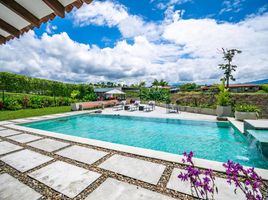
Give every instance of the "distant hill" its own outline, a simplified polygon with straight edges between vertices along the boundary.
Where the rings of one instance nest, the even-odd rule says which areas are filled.
[[[250,84],[261,84],[268,83],[268,79],[262,79],[264,80],[260,80],[249,82],[246,83]]]

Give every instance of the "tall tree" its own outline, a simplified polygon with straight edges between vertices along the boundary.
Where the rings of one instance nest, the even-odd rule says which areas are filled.
[[[236,54],[238,54],[242,53],[242,51],[237,49],[226,49],[222,48],[223,58],[227,63],[225,64],[220,64],[218,65],[220,69],[224,70],[224,76],[222,80],[225,82],[226,82],[226,88],[229,88],[229,84],[230,80],[236,81],[232,74],[233,71],[236,71],[237,66],[232,64],[233,58]]]

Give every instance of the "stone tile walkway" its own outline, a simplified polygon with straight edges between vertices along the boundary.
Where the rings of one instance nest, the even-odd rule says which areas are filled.
[[[127,176],[146,182],[153,184],[157,184],[165,169],[164,165],[154,163],[147,161],[142,160],[119,155],[114,155],[100,165],[98,166],[101,168],[121,174]]]
[[[68,143],[58,141],[50,139],[43,139],[41,140],[29,143],[28,144],[29,146],[40,149],[46,151],[50,152],[58,150],[69,145]]]
[[[33,141],[39,139],[43,138],[42,137],[34,135],[28,134],[20,134],[18,135],[10,136],[7,138],[21,143],[25,143]]]
[[[22,172],[24,172],[36,167],[49,161],[53,159],[53,158],[37,153],[26,149],[27,150],[18,151],[18,152],[7,155],[1,158],[1,160],[14,168]]]
[[[5,137],[14,135],[18,134],[22,133],[21,132],[13,130],[7,129],[5,130],[1,130],[0,132],[0,136]]]
[[[0,155],[1,155],[12,152],[18,150],[22,149],[22,147],[15,145],[11,143],[5,141],[1,141],[0,144]]]
[[[73,198],[79,194],[81,192],[93,182],[101,176],[101,174],[84,169],[64,162],[58,161],[57,161],[53,163],[36,171],[32,172],[29,176],[41,182],[59,192],[71,198]]]
[[[91,164],[102,158],[104,156],[108,154],[108,153],[105,152],[92,149],[75,145],[68,148],[62,150],[56,153],[57,154],[62,156],[68,158],[81,162],[88,164]]]
[[[3,200],[39,200],[41,197],[41,195],[31,188],[24,184],[19,181],[13,177],[8,174],[5,173],[0,175],[0,199]]]
[[[133,185],[119,181],[114,179],[109,178],[102,184],[85,199],[86,200],[174,200],[174,198],[168,197],[164,195]]]

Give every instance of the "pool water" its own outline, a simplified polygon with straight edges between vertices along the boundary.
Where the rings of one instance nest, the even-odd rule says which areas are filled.
[[[169,119],[146,118],[140,117],[119,116],[115,115],[99,115],[85,114],[68,117],[24,124],[23,126],[70,135],[115,143],[167,152],[177,154],[181,154],[185,151],[194,151],[195,157],[217,161],[225,162],[229,159],[240,163],[244,165],[268,169],[268,161],[259,153],[254,144],[250,144],[246,137],[236,130],[232,128],[228,122],[216,122],[196,121]]]

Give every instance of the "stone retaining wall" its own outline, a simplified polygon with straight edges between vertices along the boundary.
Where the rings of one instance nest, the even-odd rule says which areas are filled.
[[[193,107],[197,107],[201,105],[213,106],[216,107],[216,99],[215,94],[210,93],[190,92],[185,92],[183,93],[171,94],[171,99],[172,103],[176,103],[184,105],[190,105]],[[234,105],[237,104],[247,104],[254,105],[258,106],[261,110],[261,112],[260,116],[263,118],[268,118],[268,93],[260,94],[253,93],[251,94],[236,93],[232,93],[232,101]]]

